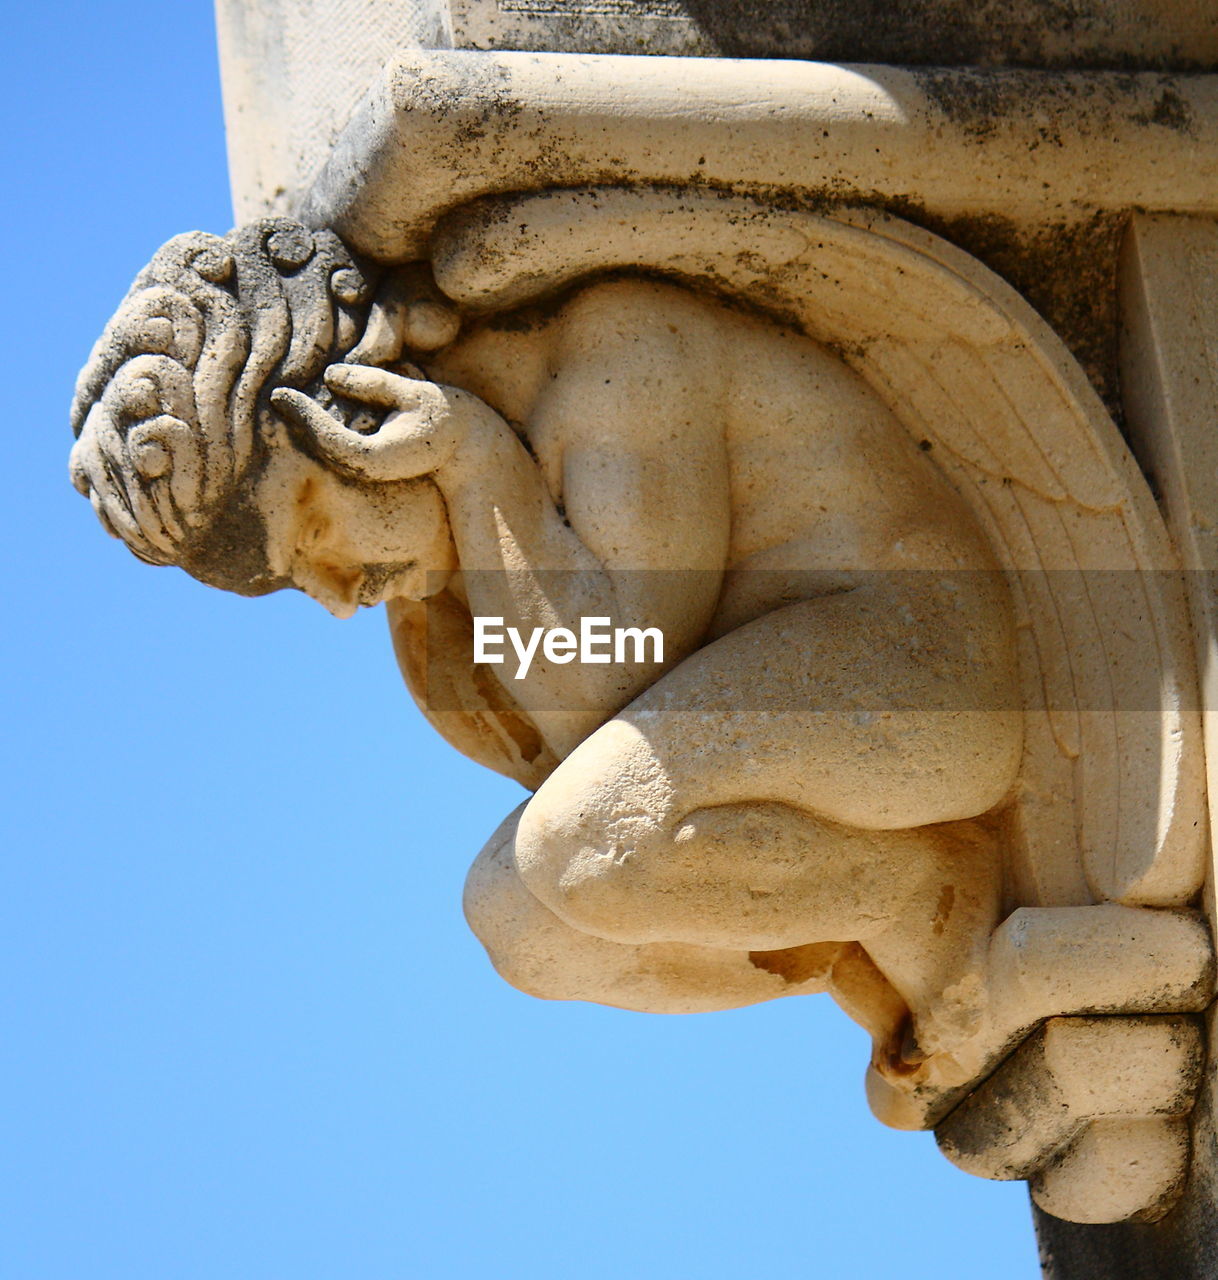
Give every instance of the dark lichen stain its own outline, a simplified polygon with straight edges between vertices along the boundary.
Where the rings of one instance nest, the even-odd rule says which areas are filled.
[[[961,247],[1011,284],[1049,324],[1080,364],[1116,421],[1121,422],[1118,364],[1117,257],[1128,215],[1120,212],[1097,212],[1074,221],[1055,221],[1031,230],[995,213],[941,219],[913,202],[887,201],[888,209]]]
[[[1132,118],[1141,123],[1155,125],[1190,135],[1195,134],[1195,118],[1192,106],[1171,85],[1167,85],[1162,90],[1153,107],[1147,111],[1139,113]]]
[[[768,208],[831,215],[845,208],[869,207],[886,211],[922,227],[959,246],[1012,285],[1048,323],[1076,359],[1118,423],[1122,421],[1118,379],[1117,254],[1129,213],[1122,211],[1080,212],[1075,220],[1061,218],[1032,227],[996,213],[944,217],[933,213],[918,201],[847,187],[810,193],[750,185],[746,188],[716,186],[700,178],[689,182],[699,201],[714,196],[730,202],[742,196],[759,201],[758,218],[765,219]],[[759,278],[750,290],[752,302],[731,301],[737,286],[708,276],[696,281],[653,268],[645,271],[621,269],[598,275],[642,275],[673,279],[746,310],[760,311],[788,327],[801,327],[780,284]],[[464,225],[504,224],[518,234],[519,209],[513,198],[487,197],[447,216],[446,233],[458,232]],[[554,289],[539,305],[496,320],[498,325],[532,327],[570,295],[571,284]],[[978,131],[985,131],[986,95],[980,88],[970,104],[957,104],[959,113],[978,112]],[[583,183],[568,190],[573,203],[597,207],[597,191]],[[1052,125],[1044,125],[1044,144],[1053,145]],[[672,195],[680,195],[681,187],[664,187]],[[855,352],[839,351],[848,360]]]
[[[1048,121],[1063,108],[1066,100],[1075,96],[1075,85],[1058,77],[1047,81],[1042,73],[1011,71],[998,75],[991,71],[967,69],[953,69],[949,71],[927,70],[915,73],[915,81],[931,105],[974,142],[985,142],[1015,114],[1026,115],[1030,103],[1043,99],[1049,110],[1043,114]],[[1060,143],[1050,130],[1042,130],[1043,141]]]
[[[1218,33],[1195,20],[1193,9],[1183,3],[1138,6],[1116,6],[1109,0],[770,0],[763,6],[752,0],[677,0],[709,49],[734,57],[805,58],[836,62],[873,62],[912,66],[990,66],[1108,70],[1208,70],[1218,64]]]

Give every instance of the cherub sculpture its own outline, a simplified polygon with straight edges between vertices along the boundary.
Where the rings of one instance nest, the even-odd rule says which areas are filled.
[[[940,466],[933,440],[916,434],[842,356],[704,273],[570,269],[509,303],[456,305],[424,265],[380,268],[354,257],[333,234],[274,219],[219,238],[196,233],[170,241],[139,278],[83,371],[74,408],[73,478],[107,527],[141,557],[246,595],[297,586],[340,617],[385,601],[403,676],[427,717],[460,750],[536,792],[492,836],[469,873],[466,914],[502,975],[533,994],[668,1013],[725,1008],[826,990],[874,1036],[873,1101],[892,1123],[924,1124],[1033,1018],[992,1013],[996,928],[1013,907],[1035,905],[1011,889],[1029,714],[1019,606],[989,530]],[[664,661],[569,661],[570,654],[538,653],[524,679],[475,659],[476,617],[529,633],[595,618],[664,634]],[[1140,901],[1102,892],[1065,905],[1121,912]],[[933,1100],[904,1112],[896,1098],[922,1090]],[[1190,894],[1171,887],[1154,905],[1184,904]]]

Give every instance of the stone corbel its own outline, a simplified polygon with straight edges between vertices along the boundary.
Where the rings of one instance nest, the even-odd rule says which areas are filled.
[[[1182,569],[1209,568],[1206,447],[1176,421],[1199,350],[1172,362],[1159,331],[1179,292],[1155,262],[1183,237],[1194,262],[1218,262],[1208,214],[1218,202],[1218,80],[1208,77],[950,71],[537,54],[406,53],[378,80],[292,219],[170,242],[136,283],[81,379],[74,475],[107,525],[143,557],[250,594],[295,584],[340,613],[387,598],[404,677],[432,721],[460,749],[539,790],[493,837],[471,872],[467,911],[501,973],[538,994],[679,1012],[827,990],[874,1035],[867,1096],[886,1124],[935,1129],[949,1158],[984,1177],[1027,1178],[1045,1211],[1073,1221],[1155,1220],[1184,1187],[1214,956],[1200,895],[1210,879],[1204,747],[1194,635],[1211,635],[1210,598]],[[833,515],[866,564],[759,562],[767,573],[838,575],[735,614],[698,592],[745,569],[666,526],[643,479],[666,459],[630,434],[651,414],[677,447],[702,429],[720,433],[698,460],[669,483],[705,486],[689,509],[722,524],[724,546],[764,497],[781,523],[811,503],[816,481],[793,479],[746,500],[727,409],[682,406],[720,375],[732,343],[757,351],[756,413],[789,423],[755,451],[777,451],[828,421],[868,423],[842,452],[865,513]],[[1127,359],[1136,371],[1130,412],[1169,500],[1174,540],[1102,397],[1066,344],[1017,291],[943,232],[989,218],[1030,244],[1080,226],[1116,226],[1133,206],[1190,212],[1196,223],[1137,222],[1126,247]],[[452,662],[484,600],[523,620],[630,596],[587,513],[607,494],[634,512],[626,568],[676,574],[651,603],[702,620],[662,672],[634,673],[620,685],[520,685]],[[776,650],[802,655],[808,628],[835,638],[792,662],[790,688],[816,678],[839,698],[769,773],[721,752],[724,716],[797,724],[789,705],[748,704]],[[912,516],[867,516],[872,475],[943,516],[932,537]],[[669,846],[700,850],[710,871],[670,881]],[[818,387],[792,409],[768,358]],[[554,391],[527,377],[529,343],[542,344]],[[820,857],[802,899],[789,887],[791,865]],[[351,563],[379,547],[380,578]],[[748,892],[732,897],[734,871],[747,865]],[[618,489],[625,456],[638,482]],[[801,632],[788,603],[811,609]]]

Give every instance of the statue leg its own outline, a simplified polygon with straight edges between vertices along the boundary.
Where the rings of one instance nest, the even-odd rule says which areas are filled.
[[[504,821],[475,861],[466,883],[465,914],[500,975],[517,988],[541,998],[584,1000],[648,1013],[686,1013],[729,1009],[788,996],[828,992],[877,1039],[890,1039],[907,1012],[905,1005],[856,945],[832,942],[774,951],[727,950],[680,943],[622,944],[580,932],[558,918],[525,887],[516,870],[513,841],[523,805]]]
[[[543,785],[522,815],[514,846],[515,863],[526,886],[555,916],[580,932],[627,945],[674,943],[742,952],[777,951],[830,941],[859,943],[913,1012],[915,1041],[906,1053],[932,1053],[968,1034],[980,1012],[985,949],[1000,908],[1001,859],[995,838],[978,822],[945,820],[960,793],[1002,794],[1001,779],[977,778],[986,766],[987,733],[1010,727],[1002,711],[873,711],[856,706],[828,707],[807,693],[807,658],[793,642],[792,607],[732,633],[687,660],[579,746]],[[851,813],[866,812],[868,774],[877,778],[874,828],[832,817],[837,794]],[[931,815],[923,825],[895,826],[901,813]],[[926,795],[936,787],[944,799],[928,806]],[[765,644],[769,628],[786,643]]]
[[[912,1060],[953,1046],[973,1033],[983,1010],[986,946],[999,914],[1000,881],[995,851],[981,832],[935,828],[909,832],[864,833],[830,828],[794,808],[769,803],[696,809],[670,837],[660,831],[634,840],[629,855],[589,853],[571,859],[553,894],[530,892],[535,874],[521,885],[552,922],[564,923],[582,940],[599,939],[630,952],[636,965],[647,966],[666,948],[684,947],[687,958],[736,956],[755,967],[779,972],[783,959],[822,945],[858,944],[913,1017],[913,1036],[882,1050]],[[897,1032],[887,1017],[893,1000],[885,990],[877,994],[884,1012],[869,1013],[866,1006],[846,1010],[886,1042]],[[734,987],[731,1005],[772,997],[738,965],[747,999],[738,1001]],[[527,849],[535,850],[535,832],[529,830]],[[806,987],[774,994],[804,994]],[[823,978],[815,990],[831,990]]]

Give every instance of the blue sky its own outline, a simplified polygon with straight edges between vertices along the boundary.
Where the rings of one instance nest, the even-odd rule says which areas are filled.
[[[466,865],[520,791],[462,758],[428,729],[400,685],[379,610],[340,623],[294,592],[247,602],[138,563],[104,534],[66,478],[67,407],[76,370],[134,274],[164,239],[185,229],[227,230],[230,218],[211,8],[204,0],[15,5],[7,13],[7,302],[3,310],[11,479],[4,502],[4,800],[5,1160],[0,1273],[15,1280],[730,1280],[778,1275],[1002,1280],[1037,1274],[1024,1186],[971,1180],[939,1157],[929,1136],[888,1132],[870,1118],[862,1093],[866,1040],[825,998],[790,1000],[733,1013],[673,1019],[529,999],[497,979],[459,914]]]

